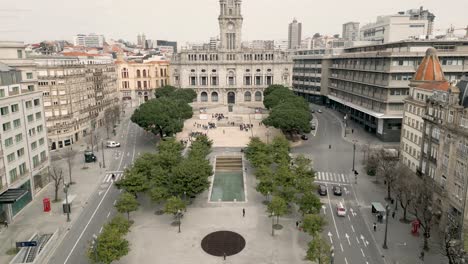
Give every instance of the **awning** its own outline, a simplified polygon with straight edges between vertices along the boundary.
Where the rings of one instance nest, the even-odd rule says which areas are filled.
[[[1,194],[0,195],[0,204],[10,204],[14,203],[18,200],[22,198],[23,196],[27,194],[28,190],[26,189],[19,188],[17,189],[9,189]]]

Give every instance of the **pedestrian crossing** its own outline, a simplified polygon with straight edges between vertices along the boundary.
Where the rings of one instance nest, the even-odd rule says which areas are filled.
[[[347,184],[350,183],[348,176],[342,173],[322,172],[316,172],[315,177],[316,175],[315,180],[317,182],[331,182]]]
[[[115,177],[114,181],[117,181],[123,177],[124,172],[122,171],[115,171],[113,172],[106,172],[106,174],[102,182],[105,183],[113,182],[112,181],[112,175],[113,173]]]

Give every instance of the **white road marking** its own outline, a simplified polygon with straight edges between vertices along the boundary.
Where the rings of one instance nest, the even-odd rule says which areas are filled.
[[[328,234],[330,241],[330,242],[333,246],[332,234],[329,230]]]
[[[102,233],[103,227],[101,227],[99,231],[99,233]]]
[[[346,182],[344,174],[341,174],[342,178],[342,181],[345,182]]]
[[[351,225],[352,231],[355,232],[355,230],[353,226],[354,225]]]
[[[359,237],[355,237],[358,244],[360,244],[360,242],[358,238]]]
[[[113,205],[115,205],[117,201],[116,199],[113,203]]]
[[[111,213],[111,211],[109,211],[107,215],[107,217],[108,219]]]
[[[336,232],[338,239],[340,239],[340,237],[336,223],[334,216],[334,215],[335,214],[331,213],[332,217]],[[333,207],[332,209],[331,201],[329,196],[329,192],[327,192],[327,196],[329,203],[330,211],[333,212]]]
[[[340,247],[342,252],[344,252],[344,250],[342,244],[340,242]]]
[[[73,246],[64,262],[64,264],[66,264],[68,261],[71,255],[82,237],[87,228],[95,215],[107,194],[110,189],[113,186],[111,185],[110,184],[98,205],[93,213],[85,226],[82,231],[80,235]]]
[[[344,260],[345,258],[345,263],[348,264],[348,262],[345,256]]]
[[[127,152],[127,157],[131,156],[130,155],[130,152]]]
[[[347,214],[347,216],[349,220],[350,222],[351,220],[349,214]]]
[[[351,245],[350,238],[349,240],[349,236],[346,232],[345,236],[349,244],[350,245]]]
[[[363,235],[361,234],[360,238],[363,242],[363,244],[367,247],[368,242],[366,245],[366,241]]]
[[[366,257],[364,253],[362,248],[360,248],[362,254],[364,258]]]
[[[326,206],[324,205],[322,205],[322,208],[324,212],[324,215],[326,215]]]

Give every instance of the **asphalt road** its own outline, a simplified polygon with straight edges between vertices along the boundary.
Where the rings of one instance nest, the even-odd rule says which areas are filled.
[[[86,207],[66,235],[61,244],[50,259],[49,263],[59,264],[73,264],[90,263],[87,257],[87,253],[93,240],[93,235],[98,235],[102,230],[103,225],[113,217],[116,213],[114,205],[121,191],[115,187],[110,177],[111,173],[116,174],[116,180],[120,178],[123,170],[131,165],[136,157],[144,152],[148,152],[155,151],[156,137],[144,131],[128,119],[123,121],[122,130],[117,139],[121,144],[121,148],[107,149],[105,155],[112,155],[112,161],[108,164],[106,174],[97,176],[99,186],[97,190],[92,194]]]
[[[353,145],[347,141],[343,140],[341,136],[342,130],[340,122],[329,110],[321,106],[312,105],[315,110],[321,109],[322,113],[315,112],[314,117],[317,127],[316,135],[311,134],[308,141],[306,141],[300,146],[292,149],[292,153],[302,153],[313,159],[313,167],[317,171],[316,182],[325,185],[328,191],[327,196],[322,196],[321,201],[323,205],[321,211],[328,223],[322,235],[327,240],[334,246],[334,264],[374,264],[385,263],[380,255],[371,233],[372,226],[367,225],[360,212],[354,190],[355,179],[352,173],[353,151]],[[348,211],[345,217],[337,216],[336,205],[341,202]],[[343,191],[343,196],[334,196],[332,189],[334,185],[341,186]],[[355,156],[355,162],[361,162],[360,157]]]

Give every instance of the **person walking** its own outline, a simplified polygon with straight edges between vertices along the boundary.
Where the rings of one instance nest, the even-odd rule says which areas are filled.
[[[425,255],[424,251],[421,251],[420,256],[419,258],[424,261],[424,255]]]
[[[392,213],[392,217],[394,220],[395,216],[395,211],[393,211]]]
[[[113,172],[111,176],[112,181],[115,181],[115,174]]]
[[[245,208],[242,209],[243,217],[245,217]]]
[[[299,225],[299,221],[296,221],[296,227],[298,230]]]
[[[373,227],[374,233],[376,231],[376,227],[377,227],[375,222],[373,223]]]

